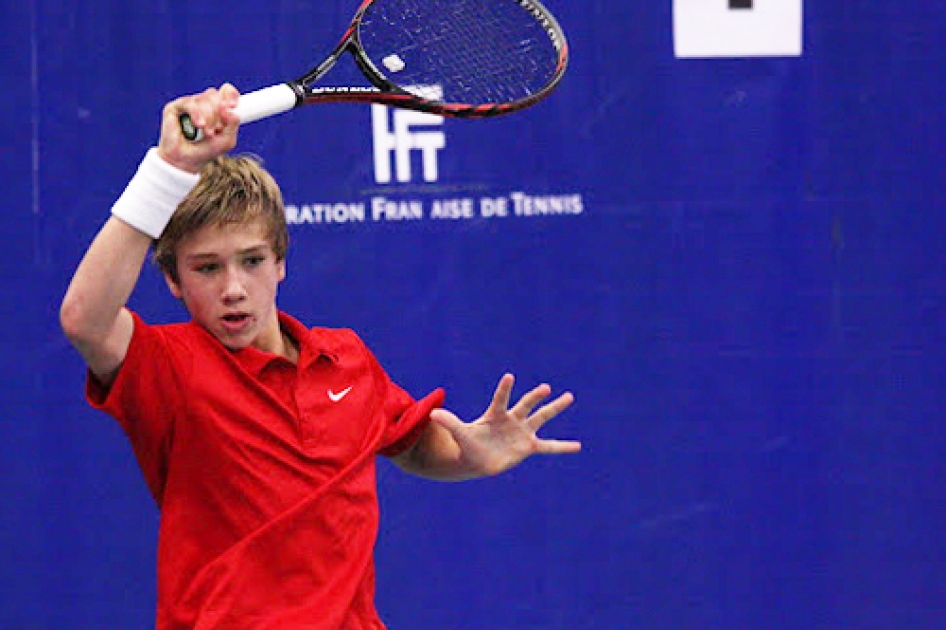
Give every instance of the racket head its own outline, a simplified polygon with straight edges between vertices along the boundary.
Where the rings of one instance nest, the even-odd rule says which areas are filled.
[[[485,118],[519,111],[544,99],[558,86],[568,66],[569,50],[565,34],[555,17],[537,0],[364,0],[340,44],[326,62],[297,81],[306,103],[333,101],[362,101],[424,111],[444,116],[463,118]],[[372,87],[317,87],[316,83],[346,50],[351,53]]]

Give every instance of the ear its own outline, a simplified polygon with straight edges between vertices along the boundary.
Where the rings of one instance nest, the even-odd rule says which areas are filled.
[[[183,299],[183,295],[181,289],[179,285],[166,271],[163,275],[166,283],[171,293],[175,298],[179,299]]]
[[[278,279],[280,283],[282,281],[286,278],[287,272],[286,263],[286,259],[284,258],[277,262]]]

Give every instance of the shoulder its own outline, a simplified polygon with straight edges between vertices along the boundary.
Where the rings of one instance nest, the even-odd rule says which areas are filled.
[[[177,323],[153,324],[146,322],[138,313],[131,312],[134,322],[134,331],[131,345],[141,347],[146,353],[157,346],[165,348],[168,353],[189,356],[212,344],[212,335],[194,322]]]
[[[346,328],[313,327],[308,332],[311,344],[319,351],[330,356],[343,357],[357,355],[365,355],[372,356],[366,344],[354,330]]]
[[[289,332],[296,340],[304,345],[315,354],[323,354],[334,358],[349,357],[359,355],[372,355],[365,343],[355,331],[349,328],[321,327],[323,326],[308,327],[284,312],[280,312],[279,317],[281,326]]]

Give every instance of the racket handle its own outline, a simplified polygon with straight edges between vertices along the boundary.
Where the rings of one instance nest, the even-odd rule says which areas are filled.
[[[235,110],[240,119],[242,124],[248,123],[288,111],[296,106],[299,102],[299,98],[295,90],[287,84],[283,83],[258,90],[240,96],[238,103]]]
[[[301,100],[295,90],[289,84],[285,83],[268,87],[241,95],[234,110],[243,125],[248,123],[285,112],[297,106]],[[195,126],[187,113],[182,113],[180,117],[181,130],[185,138],[194,142],[199,142],[203,137],[202,130]]]

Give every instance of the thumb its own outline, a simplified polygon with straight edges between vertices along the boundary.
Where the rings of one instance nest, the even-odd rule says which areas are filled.
[[[455,434],[462,429],[466,424],[454,414],[446,409],[439,408],[431,411],[430,416],[431,420],[442,426],[452,434]]]

